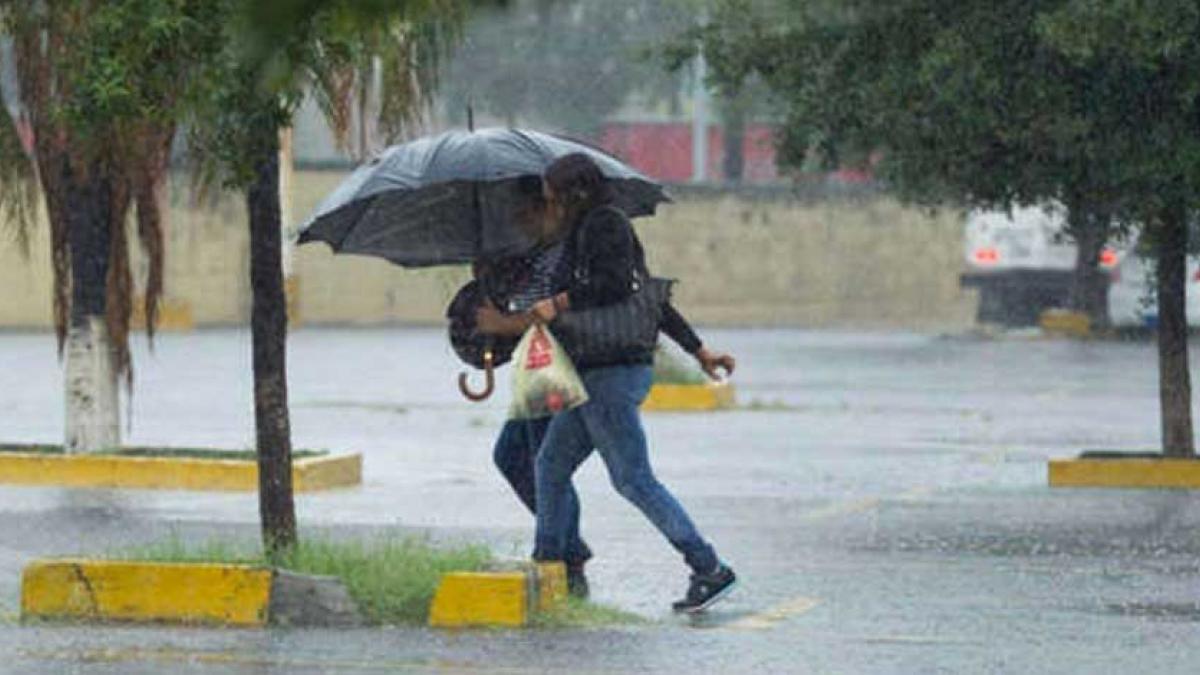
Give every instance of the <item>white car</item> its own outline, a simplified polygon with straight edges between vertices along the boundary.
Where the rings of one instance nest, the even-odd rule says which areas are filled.
[[[1140,255],[1132,254],[1125,257],[1113,271],[1109,293],[1108,304],[1111,323],[1116,328],[1152,329],[1157,326],[1158,316],[1157,305],[1154,295],[1155,278],[1153,265]],[[1188,327],[1200,327],[1200,263],[1190,256],[1187,262],[1186,310]]]
[[[975,210],[968,213],[965,226],[965,269],[960,278],[961,285],[981,289],[977,321],[1017,326],[1036,326],[1043,310],[1065,306],[1071,284],[1077,249],[1069,237],[1064,236],[1066,209],[1060,205],[1050,204],[1045,206],[1017,207],[1012,212]],[[1100,259],[1102,269],[1111,270],[1123,259],[1130,246],[1117,244],[1105,248]]]

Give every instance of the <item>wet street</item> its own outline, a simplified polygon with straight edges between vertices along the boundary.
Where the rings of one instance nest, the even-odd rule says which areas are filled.
[[[1158,443],[1157,374],[1153,342],[1053,342],[1031,338],[764,330],[703,332],[709,346],[736,354],[739,409],[715,414],[646,414],[654,467],[742,580],[739,590],[697,622],[672,616],[668,607],[686,588],[686,568],[657,532],[612,490],[595,456],[579,474],[584,534],[598,555],[589,567],[594,599],[643,615],[647,623],[609,629],[445,632],[412,627],[350,630],[232,630],[22,625],[17,621],[20,569],[37,556],[103,552],[176,536],[191,540],[257,537],[255,495],[0,487],[0,673],[682,672],[746,673],[1192,673],[1200,648],[1200,499],[1185,491],[1052,490],[1046,486],[1046,460],[1090,449],[1155,449]],[[372,330],[301,329],[290,340],[289,362],[294,446],[363,453],[363,487],[298,497],[298,515],[306,536],[371,536],[380,532],[423,533],[440,540],[486,541],[502,556],[527,555],[533,523],[491,465],[490,448],[508,405],[506,370],[498,394],[484,405],[463,401],[453,381],[460,369],[440,330],[395,328]],[[139,334],[135,343],[136,384],[128,445],[253,447],[249,332],[232,329],[160,336],[152,355]],[[56,442],[62,437],[61,376],[51,335],[0,333],[0,440]]]

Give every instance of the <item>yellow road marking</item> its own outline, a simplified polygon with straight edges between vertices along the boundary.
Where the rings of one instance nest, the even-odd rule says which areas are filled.
[[[768,630],[788,618],[805,613],[820,604],[820,600],[807,597],[798,597],[759,613],[746,616],[726,624],[722,627],[734,630]]]
[[[759,613],[751,614],[722,625],[722,628],[734,630],[768,630],[787,618],[802,614],[821,604],[819,599],[807,597],[798,597]],[[876,508],[883,502],[883,498],[867,498],[838,504],[834,504],[801,514],[798,519],[802,521],[813,521],[865,512]],[[889,498],[894,501],[909,501],[926,497],[935,490],[929,486],[919,486]]]

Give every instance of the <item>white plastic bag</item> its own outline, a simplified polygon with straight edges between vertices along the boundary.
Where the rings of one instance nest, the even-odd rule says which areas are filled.
[[[550,416],[583,404],[588,398],[586,390],[570,358],[548,328],[536,323],[526,331],[513,353],[513,398],[509,414],[510,419],[533,419]]]

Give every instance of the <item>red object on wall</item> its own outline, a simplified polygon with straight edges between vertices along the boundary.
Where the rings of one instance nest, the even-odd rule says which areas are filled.
[[[651,178],[668,183],[691,181],[693,177],[692,146],[692,125],[688,122],[615,122],[604,125],[596,143]],[[771,128],[765,124],[747,125],[743,145],[744,168],[742,181],[748,183],[771,183],[779,180]],[[707,182],[723,182],[724,133],[722,127],[713,124],[708,128]]]

